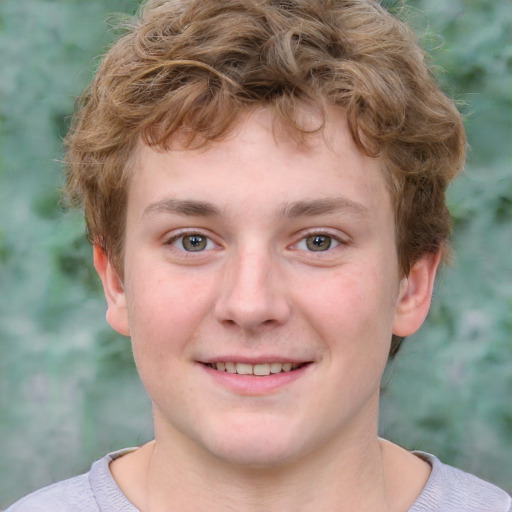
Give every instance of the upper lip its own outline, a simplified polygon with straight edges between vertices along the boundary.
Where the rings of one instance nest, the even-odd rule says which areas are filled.
[[[312,362],[311,359],[294,358],[277,355],[262,355],[258,356],[236,355],[222,355],[205,358],[197,361],[204,364],[211,364],[219,362],[235,362],[255,365],[259,364],[284,363],[301,364]]]

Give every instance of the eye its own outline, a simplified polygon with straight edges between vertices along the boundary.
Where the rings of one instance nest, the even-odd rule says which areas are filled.
[[[182,235],[176,238],[171,241],[171,245],[179,249],[183,250],[187,252],[199,252],[210,249],[213,249],[215,246],[214,242],[208,237],[200,233],[191,233],[189,234]]]
[[[334,248],[341,244],[340,242],[333,237],[326,234],[320,234],[313,234],[306,237],[301,240],[297,245],[297,249],[304,250],[314,252],[324,252]]]

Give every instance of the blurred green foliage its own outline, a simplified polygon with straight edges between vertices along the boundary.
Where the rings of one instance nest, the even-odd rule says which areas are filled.
[[[105,307],[79,213],[64,214],[60,202],[62,138],[67,128],[74,100],[91,77],[102,53],[117,32],[104,22],[112,12],[133,13],[139,3],[133,0],[4,0],[0,4],[1,125],[0,182],[0,438],[2,442],[0,464],[0,508],[36,487],[87,470],[92,460],[111,450],[144,442],[152,436],[150,405],[136,375],[128,340],[113,333],[104,322]],[[405,8],[401,1],[388,0],[383,4],[407,17],[417,30],[445,89],[458,100],[464,114],[471,148],[466,172],[450,190],[450,203],[455,221],[456,264],[441,273],[429,319],[418,334],[408,340],[385,376],[381,425],[382,434],[408,448],[433,452],[442,459],[511,490],[512,474],[512,346],[511,342],[512,250],[511,96],[512,44],[512,10],[508,1],[466,0],[411,0]]]

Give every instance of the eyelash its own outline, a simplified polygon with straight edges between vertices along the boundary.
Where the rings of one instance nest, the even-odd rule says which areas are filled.
[[[204,233],[199,230],[188,230],[176,234],[166,240],[165,245],[173,247],[183,255],[187,257],[198,255],[205,252],[219,247],[219,245],[214,241],[212,237]],[[204,249],[196,251],[186,249],[183,244],[185,239],[189,236],[189,238],[194,237],[206,239],[206,246]],[[181,239],[181,248],[176,245]]]
[[[339,236],[337,236],[332,233],[325,231],[312,231],[306,233],[301,237],[299,241],[292,245],[292,248],[299,248],[299,245],[303,245],[307,246],[298,250],[302,250],[307,253],[312,254],[316,256],[317,253],[327,253],[332,251],[338,247],[348,244],[348,241]],[[330,240],[328,247],[324,250],[312,250],[307,247],[308,239],[311,238],[325,238]]]
[[[197,253],[203,253],[220,247],[211,237],[198,230],[177,233],[165,242],[165,245],[174,247],[180,252],[189,257]],[[293,249],[298,249],[307,253],[326,253],[331,251],[342,245],[347,245],[348,241],[325,231],[314,231],[303,234],[299,241],[289,246]],[[187,250],[184,246],[184,240],[188,237],[194,237],[206,239],[206,246],[196,251],[192,250]],[[329,239],[328,247],[323,250],[312,250],[308,245],[308,239],[313,237]],[[176,245],[181,239],[181,248]],[[300,249],[300,245],[306,245]]]

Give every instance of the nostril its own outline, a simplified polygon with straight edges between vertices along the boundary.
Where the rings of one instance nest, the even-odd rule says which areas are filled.
[[[219,284],[219,291],[215,306],[215,317],[222,324],[226,326],[236,325],[243,330],[253,331],[263,327],[268,328],[286,323],[289,317],[290,309],[287,299],[282,287],[278,286],[278,279],[270,277],[270,262],[265,258],[254,253],[249,253],[241,256],[223,276],[222,280]]]

